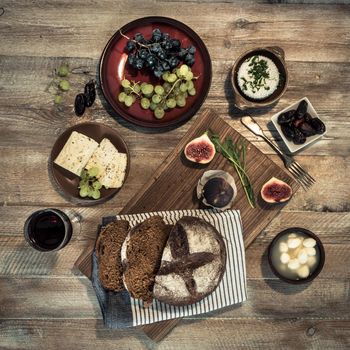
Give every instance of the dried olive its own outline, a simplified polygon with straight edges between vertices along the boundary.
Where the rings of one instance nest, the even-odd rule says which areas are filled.
[[[85,86],[84,90],[84,94],[86,98],[85,106],[87,107],[91,107],[95,100],[96,96],[95,84],[93,80],[90,80]]]
[[[280,125],[283,124],[289,123],[294,120],[295,116],[295,110],[290,110],[288,111],[283,113],[279,115],[277,120]]]
[[[298,119],[302,119],[306,113],[307,112],[308,104],[306,100],[302,100],[299,104],[295,114],[295,117]]]
[[[296,129],[294,130],[295,134],[293,140],[294,143],[297,144],[301,144],[305,143],[306,139],[306,137],[300,130]]]
[[[323,134],[326,130],[325,124],[318,118],[314,118],[311,120],[311,124],[313,128],[317,134]]]
[[[305,121],[300,125],[299,129],[306,137],[315,135],[316,133],[316,132],[312,125]]]
[[[76,95],[75,102],[74,106],[76,115],[79,116],[83,115],[85,111],[86,101],[86,97],[83,93],[79,93],[81,94]]]
[[[292,140],[294,138],[295,134],[294,127],[289,125],[290,124],[283,124],[282,126],[281,124],[281,129],[284,135],[288,140]]]

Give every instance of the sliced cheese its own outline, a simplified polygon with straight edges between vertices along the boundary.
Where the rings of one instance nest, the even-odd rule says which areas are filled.
[[[113,156],[111,161],[100,176],[99,179],[100,183],[107,188],[119,188],[122,186],[125,175],[127,163],[127,155],[123,153],[118,153]]]
[[[89,137],[83,134],[73,131],[61,151],[57,157],[53,162],[80,177],[82,171],[93,153],[97,149],[99,145],[96,141]]]
[[[101,142],[99,146],[92,155],[85,167],[88,170],[94,167],[98,168],[99,172],[97,176],[98,178],[103,174],[105,170],[112,161],[113,159],[118,153],[117,149],[114,146],[110,141],[109,139],[105,138],[101,141]]]

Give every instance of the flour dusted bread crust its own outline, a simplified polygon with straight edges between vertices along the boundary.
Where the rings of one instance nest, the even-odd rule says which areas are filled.
[[[171,231],[166,245],[163,251],[161,265],[156,276],[153,291],[154,297],[163,302],[177,306],[188,305],[197,302],[214,291],[221,280],[226,266],[226,251],[224,241],[218,231],[209,223],[201,219],[187,216],[180,219],[175,225]]]
[[[164,223],[163,219],[159,216],[152,216],[131,229],[122,247],[122,263],[124,271],[124,283],[126,288],[132,297],[140,299],[147,303],[151,303],[153,296],[153,288],[155,276],[159,268],[164,247],[168,238],[170,230],[169,226]]]
[[[129,227],[129,222],[124,220],[118,220],[107,225],[101,232],[96,242],[96,253],[99,265],[99,278],[102,285],[105,289],[116,291],[120,291],[124,289],[123,278],[123,272],[120,253],[122,245],[128,233]]]

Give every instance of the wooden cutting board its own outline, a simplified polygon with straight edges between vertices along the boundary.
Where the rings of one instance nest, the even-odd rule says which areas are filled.
[[[205,110],[198,118],[183,138],[137,195],[131,199],[121,212],[121,214],[127,214],[163,210],[187,209],[200,208],[199,202],[196,197],[195,190],[198,180],[206,170],[215,169],[222,169],[232,174],[235,179],[238,192],[232,209],[240,209],[243,226],[245,247],[248,247],[259,234],[282,209],[283,204],[269,205],[262,201],[259,194],[262,185],[272,177],[276,177],[290,184],[294,193],[300,187],[287,172],[276,164],[211,110]],[[230,137],[235,142],[243,138],[247,145],[246,168],[256,195],[257,203],[256,209],[251,208],[247,200],[242,186],[234,169],[222,155],[216,154],[213,160],[207,165],[199,165],[188,162],[183,155],[183,149],[189,141],[201,135],[209,129],[220,135],[221,138]],[[141,329],[153,340],[160,341],[181,319],[174,319],[144,326]],[[74,265],[84,274],[90,278],[91,274],[91,256],[93,249],[94,241],[83,253]]]

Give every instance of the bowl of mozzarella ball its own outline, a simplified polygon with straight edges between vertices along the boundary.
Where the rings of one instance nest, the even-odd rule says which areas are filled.
[[[269,247],[268,252],[268,258],[270,266],[275,275],[285,282],[296,284],[309,282],[315,278],[321,271],[323,267],[325,259],[325,254],[323,245],[319,238],[312,232],[303,228],[290,228],[281,232],[274,238]]]

